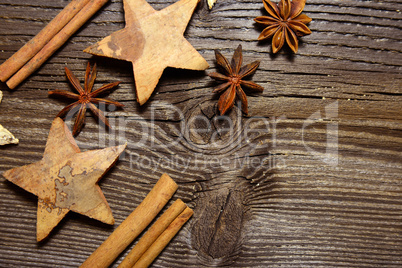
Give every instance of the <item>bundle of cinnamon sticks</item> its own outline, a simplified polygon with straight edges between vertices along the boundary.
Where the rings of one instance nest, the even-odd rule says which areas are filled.
[[[27,43],[18,51],[0,66],[0,80],[6,83],[11,90],[17,86],[36,70],[74,34],[78,29],[102,7],[109,0],[72,0],[55,18],[32,39]]]
[[[119,255],[151,222],[170,199],[179,186],[166,174],[163,174],[154,187],[142,202],[121,224],[93,253],[80,267],[108,267]],[[193,214],[193,210],[188,207],[184,202],[178,199],[167,209],[142,237],[132,250],[121,263],[118,267],[122,268],[129,267],[148,267]]]

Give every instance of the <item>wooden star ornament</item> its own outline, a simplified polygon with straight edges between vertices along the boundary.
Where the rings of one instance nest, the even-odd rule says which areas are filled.
[[[206,61],[184,37],[183,35],[188,23],[199,1],[200,0],[181,0],[159,11],[154,10],[145,0],[124,0],[125,19],[126,23],[125,28],[113,33],[94,45],[87,48],[83,51],[85,52],[100,56],[104,56],[132,62],[134,71],[137,96],[137,101],[142,105],[148,100],[155,88],[165,68],[169,67],[196,70],[206,70],[209,66]]]
[[[42,160],[38,162],[6,171],[3,175],[6,179],[33,194],[38,195],[37,226],[37,241],[40,241],[47,237],[51,231],[64,217],[70,210],[98,220],[108,224],[114,224],[114,219],[110,208],[98,184],[98,182],[101,178],[110,168],[115,162],[127,145],[122,145],[114,147],[109,147],[104,149],[81,152],[68,128],[61,118],[56,118],[52,123],[45,150]]]
[[[10,132],[0,124],[0,145],[13,144],[18,144],[19,142],[19,140],[15,138],[11,132]],[[0,102],[1,104],[3,94],[1,90],[0,93]]]

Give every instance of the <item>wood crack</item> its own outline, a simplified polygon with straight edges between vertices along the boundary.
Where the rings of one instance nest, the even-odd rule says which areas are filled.
[[[214,228],[210,243],[208,246],[208,252],[211,257],[214,257],[214,249],[212,248],[217,241],[217,234],[219,229],[222,228],[222,224],[221,222],[223,211],[226,209],[227,205],[228,202],[232,192],[230,189],[229,192],[227,196],[225,201],[221,204],[221,208],[219,212],[219,214],[216,221],[215,220]]]

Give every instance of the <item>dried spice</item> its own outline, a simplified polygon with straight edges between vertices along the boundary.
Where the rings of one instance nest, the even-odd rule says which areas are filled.
[[[139,205],[91,255],[80,267],[82,268],[103,267],[109,267],[125,248],[131,244],[134,240],[154,219],[171,198],[176,191],[178,186],[170,176],[166,174],[163,174],[153,188]],[[141,239],[148,236],[147,234],[154,233],[150,236],[161,237],[155,233],[154,227],[150,227],[146,233]],[[123,261],[127,264],[120,264],[119,267],[134,267],[133,263],[129,266],[126,261]],[[185,209],[186,205],[183,203],[179,206],[180,210]],[[169,223],[162,224],[169,229]],[[143,244],[143,242],[138,242],[136,246]],[[139,267],[148,267],[146,264]],[[157,220],[155,224],[159,221]]]
[[[292,2],[289,0],[281,0],[278,5],[268,0],[263,0],[264,7],[270,16],[260,16],[254,19],[256,22],[267,26],[261,33],[257,40],[266,39],[272,37],[272,47],[273,53],[278,52],[284,44],[285,40],[294,53],[296,53],[298,49],[298,41],[297,37],[309,34],[311,34],[310,29],[305,25],[313,20],[306,15],[301,13],[305,7],[306,0],[293,0]]]
[[[141,238],[131,251],[119,265],[120,268],[129,267],[149,267],[153,261],[168,244],[184,224],[193,214],[193,210],[188,207],[184,202],[179,199],[177,199],[155,222]]]
[[[116,82],[105,85],[92,92],[92,90],[96,77],[96,65],[95,63],[91,71],[90,63],[88,63],[85,76],[84,89],[81,86],[79,81],[69,69],[65,66],[65,71],[68,79],[73,86],[78,92],[79,94],[74,93],[64,90],[54,90],[49,92],[49,95],[54,95],[66,97],[77,101],[67,106],[58,113],[56,117],[65,117],[71,109],[75,113],[78,109],[78,114],[75,121],[73,129],[73,136],[77,135],[85,122],[85,115],[87,107],[89,107],[92,113],[101,120],[104,124],[110,128],[109,122],[102,112],[95,104],[114,105],[118,107],[123,107],[124,105],[116,101],[96,97],[101,94],[116,87],[120,82]]]
[[[156,10],[144,0],[123,0],[126,24],[125,28],[113,33],[97,43],[85,49],[84,52],[100,56],[104,56],[127,61],[132,62],[137,96],[137,100],[141,106],[149,99],[158,83],[164,69],[168,67],[195,70],[206,70],[209,66],[207,62],[187,40],[183,36],[184,32],[199,1],[200,0],[181,0],[174,3],[159,11]]]
[[[10,78],[6,83],[11,90],[16,87],[36,70],[52,55],[83,25],[104,5],[109,1],[107,0],[72,0],[38,35],[31,40],[10,58],[0,66],[0,80],[4,82]]]
[[[222,68],[223,74],[214,72],[207,75],[219,81],[225,81],[224,83],[215,88],[213,92],[219,93],[223,92],[219,99],[218,106],[221,115],[223,115],[234,106],[236,96],[242,101],[242,111],[246,114],[248,114],[248,103],[246,95],[241,87],[243,86],[256,91],[262,92],[265,88],[251,81],[244,80],[242,79],[255,73],[261,61],[255,61],[242,67],[241,67],[243,58],[242,55],[242,47],[240,44],[234,53],[231,63],[217,50],[215,50],[215,55],[217,63]]]
[[[70,210],[98,220],[108,224],[114,224],[114,219],[110,208],[98,184],[98,182],[101,178],[111,167],[116,161],[127,145],[123,145],[97,150],[93,150],[81,152],[69,130],[61,118],[56,118],[53,122],[50,130],[43,157],[39,162],[16,168],[5,171],[3,175],[6,179],[38,197],[37,224],[37,240],[41,242],[50,232],[64,217]]]

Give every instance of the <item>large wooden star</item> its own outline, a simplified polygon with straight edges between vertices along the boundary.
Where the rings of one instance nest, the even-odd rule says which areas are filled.
[[[110,208],[98,184],[97,184],[100,179],[114,163],[127,145],[105,148],[105,149],[82,152],[81,153],[71,133],[61,118],[56,118],[52,124],[48,138],[43,158],[38,162],[6,171],[3,175],[6,179],[26,190],[38,196],[37,225],[37,240],[41,242],[50,232],[63,218],[70,210],[93,218],[108,224],[114,224],[114,219]]]
[[[204,70],[209,67],[208,63],[204,59],[183,36],[185,30],[195,8],[199,0],[181,0],[171,5],[160,11],[156,11],[144,0],[124,0],[125,19],[126,24],[125,28],[116,32],[105,38],[96,44],[83,51],[96,55],[109,57],[128,61],[132,62],[134,71],[137,96],[137,101],[142,105],[148,100],[157,84],[165,68],[170,67],[195,70]]]

